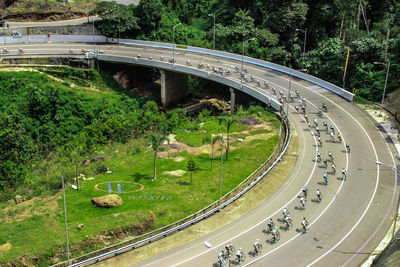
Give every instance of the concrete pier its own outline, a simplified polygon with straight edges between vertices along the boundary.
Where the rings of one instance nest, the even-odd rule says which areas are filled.
[[[164,107],[170,106],[177,103],[186,96],[187,92],[188,84],[188,76],[185,74],[174,72],[167,71],[163,70],[160,70],[161,76],[160,80],[161,82],[161,101]]]

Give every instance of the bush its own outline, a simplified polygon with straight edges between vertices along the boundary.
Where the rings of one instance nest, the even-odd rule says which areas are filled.
[[[102,174],[107,172],[107,166],[104,164],[102,163],[96,166],[96,174]]]

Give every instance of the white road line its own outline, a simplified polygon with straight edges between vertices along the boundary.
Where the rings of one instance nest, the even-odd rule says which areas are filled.
[[[348,264],[356,255],[360,253],[360,252],[370,241],[376,234],[380,228],[383,224],[390,212],[390,210],[393,204],[396,192],[396,186],[394,186],[393,190],[392,197],[390,204],[385,215],[382,219],[380,223],[373,233],[364,243],[353,255],[353,256],[348,259],[342,266],[344,266]],[[392,160],[393,166],[395,166],[395,162],[394,157],[391,151],[387,142],[385,142],[387,148],[391,156]],[[398,177],[397,171],[395,171],[394,184],[394,185],[397,185]],[[384,141],[385,139],[381,131],[375,126],[375,127],[382,137]],[[368,117],[372,124],[375,124],[370,120],[372,119]]]
[[[297,168],[295,175],[293,175],[291,180],[290,181],[285,187],[285,189],[280,191],[277,196],[276,196],[264,206],[267,207],[273,204],[273,202],[286,192],[290,186],[294,181],[301,169],[302,168]],[[194,247],[199,246],[203,247],[203,244],[199,244],[197,243],[195,244],[175,253],[169,255],[152,262],[144,265],[145,266],[150,266],[158,262],[175,256],[181,253],[194,248]],[[237,222],[236,222],[230,227],[225,230],[220,232],[216,235],[212,237],[211,241],[226,233],[234,228],[236,228],[238,224],[244,224],[242,223],[251,219],[251,217],[246,217],[243,221]],[[301,166],[304,161],[305,155],[305,153],[303,153],[301,160],[299,165]],[[303,145],[303,151],[305,151],[306,142],[304,140]],[[269,217],[271,216],[267,216],[265,217]]]

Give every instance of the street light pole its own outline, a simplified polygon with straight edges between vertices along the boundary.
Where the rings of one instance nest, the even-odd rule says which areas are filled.
[[[380,111],[380,115],[378,116],[382,116],[382,111],[384,100],[385,93],[387,84],[389,69],[390,69],[390,61],[387,61],[387,65],[386,63],[378,62],[374,62],[374,64],[383,65],[385,66],[387,70],[386,75],[385,81],[383,94],[381,104]]]
[[[304,29],[306,30],[300,29],[296,29],[296,31],[300,31],[304,33],[304,42],[303,46],[302,61],[302,69],[304,69],[304,58],[306,45],[307,33],[307,28]]]
[[[242,88],[243,76],[243,71],[244,55],[244,44],[248,42],[249,41],[253,40],[256,38],[252,38],[245,40],[243,38],[242,49],[242,55],[241,70],[240,77],[241,75],[241,86]]]
[[[288,116],[288,112],[290,100],[291,85],[292,79],[292,74],[293,70],[290,71],[289,86],[288,92],[287,103],[286,112],[286,116]]]
[[[69,266],[70,259],[69,256],[69,247],[68,234],[67,219],[66,208],[65,191],[64,178],[62,175],[62,187],[63,195],[64,213],[65,229],[66,237],[67,255],[67,266]]]
[[[208,14],[209,16],[213,16],[213,50],[215,50],[215,42],[216,34],[215,30],[217,29],[215,27],[216,23],[215,25],[216,21],[216,16],[215,12],[212,14]]]
[[[219,198],[218,205],[220,205],[221,196],[221,192],[222,176],[222,168],[223,158],[223,154],[224,138],[222,133],[221,144],[221,151],[220,168],[220,173],[219,190]]]
[[[175,29],[178,25],[181,25],[181,23],[179,23],[173,26],[173,52],[172,63],[176,62],[175,61],[174,55],[175,47],[175,43],[174,39]]]

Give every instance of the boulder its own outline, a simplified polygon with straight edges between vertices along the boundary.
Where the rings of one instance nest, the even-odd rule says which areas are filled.
[[[14,198],[15,203],[18,204],[22,202],[22,196],[20,195],[16,195]]]
[[[258,119],[255,117],[247,117],[245,118],[241,118],[239,119],[239,123],[248,125],[252,126],[250,125],[255,125],[260,123]]]
[[[93,198],[92,201],[96,206],[105,208],[109,208],[122,205],[123,203],[122,199],[119,195],[115,194],[111,194],[105,196]]]
[[[84,224],[78,224],[77,228],[80,230],[82,230],[84,228]]]
[[[96,179],[94,177],[90,177],[85,179],[88,181],[91,181]]]

